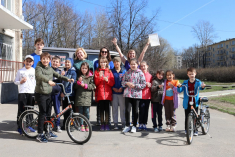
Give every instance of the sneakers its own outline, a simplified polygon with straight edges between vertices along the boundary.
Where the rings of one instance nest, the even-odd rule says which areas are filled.
[[[85,128],[83,124],[81,127],[81,131],[84,132],[85,132]]]
[[[126,128],[125,127],[125,124],[122,124],[122,129]]]
[[[159,130],[156,126],[154,129],[154,132],[159,132]]]
[[[105,127],[105,131],[110,131],[110,128],[108,124],[106,124]]]
[[[49,138],[57,138],[58,136],[52,132],[49,133]]]
[[[31,132],[36,132],[36,130],[35,130],[31,127],[26,128]]]
[[[122,132],[125,133],[130,131],[130,126],[126,126],[123,130]]]
[[[143,130],[147,130],[146,124],[143,124]]]
[[[18,128],[17,131],[18,131],[21,136],[23,132],[22,132],[21,128]]]
[[[198,131],[195,131],[194,134],[194,136],[198,136]]]
[[[138,130],[142,131],[144,129],[143,124],[139,124],[139,126]]]
[[[89,127],[87,125],[85,128],[86,133],[87,132],[89,132]]]
[[[164,131],[163,130],[162,126],[159,126],[158,130],[160,131]]]
[[[40,142],[45,143],[49,142],[48,141],[46,138],[44,134],[39,134],[36,139]]]
[[[171,132],[175,132],[176,130],[176,126],[171,126],[170,129]]]
[[[131,132],[134,133],[136,132],[136,127],[134,126],[132,126]]]
[[[114,130],[118,130],[118,124],[114,124]]]
[[[105,126],[102,124],[100,127],[100,131],[104,131],[105,130]]]
[[[62,131],[60,127],[61,126],[57,126],[56,132],[61,133]]]
[[[170,131],[170,125],[167,125],[166,129],[164,130],[168,132]]]

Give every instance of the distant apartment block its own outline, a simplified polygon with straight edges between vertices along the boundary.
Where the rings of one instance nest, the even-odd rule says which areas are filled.
[[[199,54],[199,66],[202,67],[205,63],[205,67],[212,67],[231,66],[235,66],[235,38],[231,38],[233,39],[229,39],[208,45],[207,48],[198,48],[197,50]]]
[[[175,62],[174,66],[176,66],[173,68],[180,69],[181,69],[182,65],[182,56],[178,55],[175,55]]]

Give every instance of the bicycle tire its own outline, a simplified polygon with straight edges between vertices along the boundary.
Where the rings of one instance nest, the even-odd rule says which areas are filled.
[[[203,135],[205,135],[209,132],[210,124],[210,113],[208,109],[207,109],[202,119],[202,126],[201,127]]]
[[[37,132],[38,128],[38,115],[39,115],[38,111],[31,110],[26,112],[21,116],[20,123],[20,127],[22,130],[23,134],[29,138],[36,138],[38,134]]]
[[[194,116],[190,113],[188,116],[186,129],[187,133],[186,132],[187,141],[189,145],[191,144],[193,140],[194,126]]]
[[[89,121],[84,115],[80,114],[78,115],[73,115],[72,117],[68,117],[68,119],[66,121],[66,128],[68,135],[72,141],[73,141],[78,144],[83,144],[89,141],[91,137],[92,133],[92,129],[91,125]],[[81,128],[82,124],[83,124],[89,128],[89,131],[81,131]],[[80,140],[79,139],[80,137],[84,137],[84,139]]]

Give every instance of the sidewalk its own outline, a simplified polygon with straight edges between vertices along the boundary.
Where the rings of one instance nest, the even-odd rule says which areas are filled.
[[[221,156],[227,157],[230,156],[234,156],[235,152],[235,124],[234,126],[235,117],[231,115],[210,109],[211,117],[211,123],[209,135],[202,135],[200,128],[199,131],[199,136],[194,138],[193,142],[190,146],[186,144],[186,138],[184,132],[184,111],[181,104],[178,110],[176,110],[177,122],[177,131],[173,133],[169,132],[154,133],[152,128],[151,113],[149,109],[148,131],[134,133],[128,133],[125,135],[121,134],[121,130],[115,131],[114,130],[103,132],[99,131],[99,127],[93,125],[93,131],[92,136],[89,142],[83,145],[78,145],[71,141],[67,134],[67,132],[57,133],[58,137],[57,139],[51,140],[47,143],[39,143],[34,139],[30,139],[24,136],[20,136],[16,131],[16,123],[17,101],[6,104],[0,104],[0,151],[1,157],[11,157],[32,156],[36,157],[41,156],[46,156],[87,157],[93,156],[112,157],[155,156],[177,156],[214,156],[212,157]],[[96,107],[92,106],[90,111],[91,115],[90,119],[92,124],[95,124],[96,116]],[[203,93],[202,95],[209,96],[216,93],[214,92],[210,93]],[[165,130],[165,124],[162,126]],[[217,94],[225,94],[220,92]],[[166,123],[164,118],[163,122]]]

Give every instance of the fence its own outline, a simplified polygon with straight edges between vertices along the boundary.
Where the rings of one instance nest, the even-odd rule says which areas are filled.
[[[0,59],[0,83],[5,82],[13,82],[15,78],[17,71],[23,67],[23,62],[12,61]]]

